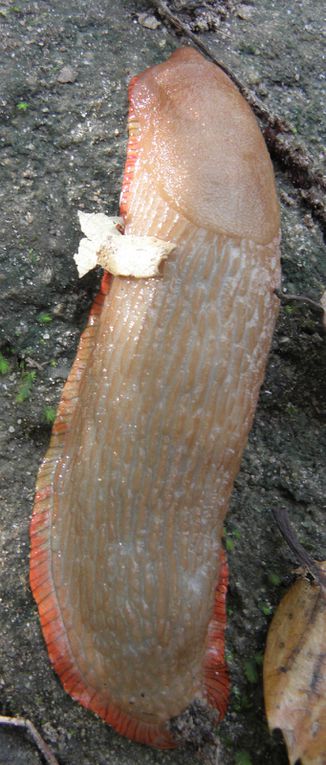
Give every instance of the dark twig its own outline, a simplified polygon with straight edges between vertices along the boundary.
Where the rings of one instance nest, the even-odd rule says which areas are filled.
[[[267,144],[271,153],[288,173],[293,183],[299,190],[300,199],[313,211],[315,217],[322,225],[326,226],[326,206],[321,194],[326,188],[326,179],[320,171],[315,167],[311,158],[305,148],[293,138],[293,128],[284,119],[271,112],[259,98],[243,84],[241,80],[224,64],[212,53],[208,46],[181,21],[169,8],[166,2],[162,0],[150,0],[150,4],[155,7],[159,15],[171,25],[175,30],[188,38],[196,48],[226,73],[238,88],[247,101],[264,124],[264,132]]]
[[[51,751],[30,720],[24,718],[4,716],[0,715],[0,725],[8,726],[23,729],[32,740],[48,765],[59,765],[58,761]]]
[[[309,306],[312,310],[315,313],[323,319],[324,314],[324,310],[321,304],[304,295],[286,294],[282,293],[280,289],[275,289],[274,291],[276,295],[280,300],[282,304],[288,304],[295,303]]]
[[[326,587],[326,577],[322,570],[316,561],[307,553],[305,549],[298,540],[297,537],[290,524],[287,511],[283,508],[276,509],[272,509],[272,514],[285,540],[299,562],[309,571],[311,575],[318,583],[322,587]]]

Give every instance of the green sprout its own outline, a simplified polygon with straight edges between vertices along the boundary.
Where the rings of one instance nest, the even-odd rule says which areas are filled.
[[[4,375],[4,374],[8,373],[10,369],[10,365],[6,358],[5,358],[1,352],[0,353],[0,374]]]
[[[29,398],[36,375],[36,371],[32,370],[33,371],[24,371],[22,375],[22,379],[18,391],[16,398],[16,403],[20,404],[24,402]]]
[[[234,654],[231,649],[227,648],[225,650],[225,659],[228,665],[232,665],[234,661]]]
[[[37,254],[33,248],[29,248],[27,254],[29,259],[33,266],[34,265],[38,262],[38,258],[39,259]]]
[[[291,305],[286,305],[284,308],[285,313],[287,313],[289,315],[293,314],[296,311],[295,306]]]
[[[47,324],[52,322],[52,317],[49,313],[45,312],[42,312],[38,315],[37,320],[38,322],[42,324]]]
[[[224,533],[225,547],[227,551],[228,552],[232,552],[234,549],[234,540],[239,540],[241,537],[241,532],[237,529],[235,528],[230,531],[227,531],[224,527]]]
[[[291,416],[295,415],[296,414],[298,410],[296,406],[295,406],[290,402],[289,401],[286,407],[287,413]]]
[[[258,675],[256,663],[254,660],[250,659],[245,662],[244,667],[244,673],[246,678],[249,682],[253,684],[258,682]]]
[[[24,101],[21,101],[16,104],[18,110],[24,112],[28,110],[29,106],[29,104],[28,103]]]
[[[45,420],[48,424],[52,425],[55,419],[56,415],[56,411],[54,407],[49,406],[45,406],[43,411],[43,415]]]
[[[273,609],[270,603],[266,602],[260,602],[258,605],[258,606],[262,613],[266,616],[270,616],[272,613]]]
[[[238,751],[235,756],[235,765],[252,765],[252,761],[250,756],[248,752],[244,751]]]
[[[281,577],[277,574],[274,572],[270,572],[268,575],[268,580],[271,585],[275,586],[275,587],[280,585],[281,581]]]
[[[250,702],[248,697],[245,693],[241,693],[239,688],[236,685],[233,689],[233,707],[235,711],[240,712],[249,708],[250,708]]]

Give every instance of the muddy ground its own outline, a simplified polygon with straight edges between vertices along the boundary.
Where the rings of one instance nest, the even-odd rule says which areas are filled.
[[[50,667],[28,583],[28,529],[37,470],[48,444],[51,422],[99,277],[93,273],[79,282],[72,257],[79,238],[76,209],[116,214],[126,145],[127,83],[133,74],[163,59],[184,40],[161,22],[154,30],[156,17],[150,2],[119,0],[32,2],[0,2],[1,260],[0,266],[1,310],[1,440],[0,463],[1,497],[1,573],[0,674],[2,714],[24,716],[32,720],[63,765],[155,765],[179,765],[216,762],[215,751],[161,753],[129,743],[75,703],[65,693]],[[282,308],[255,422],[235,487],[227,527],[231,579],[228,602],[229,620],[227,649],[233,688],[228,715],[219,730],[223,765],[285,765],[287,758],[282,743],[268,734],[262,703],[261,661],[272,612],[291,580],[294,561],[272,520],[271,507],[287,507],[300,539],[312,555],[323,558],[321,531],[325,498],[325,339],[315,316],[305,308]],[[286,117],[318,165],[322,159],[322,43],[320,30],[323,3],[316,0],[277,2],[175,2],[170,4],[210,47],[271,109]],[[289,292],[306,293],[317,300],[325,288],[326,265],[320,228],[308,209],[300,205],[294,187],[275,162],[283,219],[283,288]],[[41,761],[35,749],[19,733],[0,731],[0,765],[35,765]],[[155,23],[144,20],[142,13],[153,15]]]

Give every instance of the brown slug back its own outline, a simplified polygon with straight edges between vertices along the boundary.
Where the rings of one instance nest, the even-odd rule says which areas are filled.
[[[121,204],[127,234],[150,235],[176,243],[176,248],[162,267],[161,276],[150,279],[105,278],[64,389],[49,449],[39,473],[32,525],[31,586],[37,602],[50,658],[67,691],[129,738],[160,747],[175,746],[168,721],[197,699],[217,708],[221,717],[225,711],[227,687],[223,648],[226,572],[220,568],[223,520],[255,410],[277,312],[274,290],[279,281],[279,219],[272,167],[260,132],[250,109],[228,77],[192,49],[180,49],[165,63],[147,70],[133,81],[130,92],[129,141]]]

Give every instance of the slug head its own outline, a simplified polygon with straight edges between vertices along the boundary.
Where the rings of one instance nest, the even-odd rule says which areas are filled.
[[[132,81],[130,92],[130,123],[134,130],[133,148],[136,153],[133,177],[139,172],[148,174],[150,182],[170,205],[196,225],[231,235],[250,239],[262,244],[268,243],[277,235],[279,228],[279,212],[272,165],[263,138],[251,109],[229,78],[215,65],[210,63],[192,48],[178,49],[165,63],[147,70]],[[124,194],[127,202],[122,211],[128,216],[128,195]],[[128,193],[133,190],[131,177]]]

